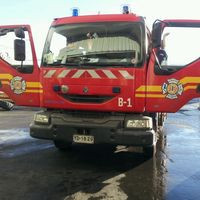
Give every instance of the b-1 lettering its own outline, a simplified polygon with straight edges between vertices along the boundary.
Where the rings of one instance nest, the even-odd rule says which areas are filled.
[[[118,107],[124,107],[124,106],[128,107],[132,107],[132,102],[131,98],[129,98],[125,100],[123,99],[125,98],[119,97],[118,100]]]

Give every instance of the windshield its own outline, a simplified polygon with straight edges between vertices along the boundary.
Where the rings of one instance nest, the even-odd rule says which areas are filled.
[[[105,22],[103,23],[93,23],[71,24],[64,25],[51,28],[48,35],[43,54],[42,63],[43,66],[66,66],[70,67],[77,66],[117,66],[138,67],[142,65],[143,61],[143,48],[144,38],[143,28],[141,23],[125,22]]]

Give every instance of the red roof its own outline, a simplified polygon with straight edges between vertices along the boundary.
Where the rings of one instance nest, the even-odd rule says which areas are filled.
[[[70,17],[58,18],[53,21],[52,26],[64,24],[73,23],[80,23],[95,22],[99,22],[122,21],[143,21],[142,17],[137,16],[133,14],[110,14],[108,15],[94,15],[82,16]]]

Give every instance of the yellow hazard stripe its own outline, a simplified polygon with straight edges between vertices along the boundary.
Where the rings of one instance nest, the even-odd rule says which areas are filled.
[[[135,94],[135,97],[146,97],[146,95],[144,94]]]
[[[5,85],[9,85],[10,84],[9,81],[1,81],[1,83]]]
[[[182,83],[184,85],[190,83],[200,83],[200,77],[185,77],[179,81],[181,82],[179,83]]]
[[[165,95],[161,94],[135,94],[135,97],[142,98],[146,98],[144,97],[151,98],[165,98]]]
[[[159,85],[150,85],[144,86],[146,85],[141,85],[140,87],[136,89],[136,92],[146,92],[144,91],[149,92],[162,92],[162,87]],[[179,82],[184,85],[189,84],[193,84],[191,83],[195,84],[200,83],[200,77],[186,77],[182,78]],[[193,87],[195,86],[187,86],[186,88],[186,90],[185,91],[189,89],[197,89]],[[187,88],[187,87],[189,87],[191,88]]]
[[[162,90],[161,91],[161,86],[156,85],[152,85],[148,86],[143,85],[139,87],[136,91],[137,92],[146,92],[144,91],[151,92],[161,92]]]
[[[27,86],[27,87],[34,88],[42,88],[42,86],[40,82],[26,82]],[[4,80],[5,79],[10,80],[14,77],[10,74],[0,74],[0,79]],[[2,84],[6,84],[8,85],[11,83],[8,81],[2,81]]]
[[[184,92],[185,91],[192,89],[196,89],[197,88],[196,84],[195,86],[187,86],[184,88]]]
[[[135,91],[138,92],[146,92],[144,91],[149,92],[162,92],[161,86],[147,86],[146,88],[148,89],[145,90],[145,86],[141,86]],[[184,87],[184,91],[186,91],[192,89],[196,89],[197,87],[197,85],[192,85],[194,86],[188,86]]]
[[[43,93],[43,90],[33,90],[29,89],[24,92],[26,93]]]
[[[143,85],[136,89],[137,92],[141,92],[146,91],[146,87],[147,86]]]
[[[26,83],[28,88],[42,88],[42,86],[40,82],[28,82]]]
[[[42,88],[43,88],[40,82],[27,82],[26,85],[27,83],[27,88],[39,88],[37,89]],[[4,85],[10,85],[10,82],[8,81],[2,81],[1,83]]]
[[[14,77],[10,74],[0,74],[0,79],[6,79],[10,80]]]
[[[165,95],[161,94],[147,94],[146,96],[150,98],[165,98]]]
[[[27,88],[43,88],[40,82],[27,82],[26,85],[27,83]],[[10,82],[8,81],[2,81],[0,82],[4,85],[10,85]]]

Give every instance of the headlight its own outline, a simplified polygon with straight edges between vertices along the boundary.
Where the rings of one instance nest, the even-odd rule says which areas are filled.
[[[152,119],[150,118],[148,119],[141,119],[127,120],[126,127],[129,128],[135,128],[142,129],[140,128],[148,129],[152,129]]]
[[[34,117],[34,121],[37,122],[47,124],[49,123],[49,117],[47,115],[39,114],[35,114]]]

